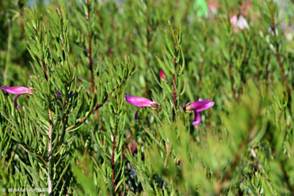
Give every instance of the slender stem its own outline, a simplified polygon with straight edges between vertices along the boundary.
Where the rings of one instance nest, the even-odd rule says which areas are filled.
[[[145,19],[145,23],[146,37],[145,35],[146,43],[146,48],[145,63],[147,66],[146,65],[145,70],[146,72],[149,66],[149,55],[150,45],[151,37],[150,35],[151,31],[149,25],[149,12],[148,5],[149,7],[148,1],[146,1],[146,5],[145,14],[146,18]],[[147,96],[148,92],[148,82],[145,82],[145,84],[143,94],[145,96]]]
[[[112,172],[112,178],[111,176],[113,186],[114,188],[114,196],[115,194],[115,187],[116,189],[115,184],[115,161],[114,163],[115,156],[115,152],[116,140],[115,131],[114,129],[113,135],[113,139],[112,154],[111,158]],[[115,127],[114,128],[115,130]]]
[[[174,107],[176,107],[176,77],[174,72],[173,77],[173,82],[174,80],[173,89],[173,97]]]
[[[89,43],[88,41],[89,47],[88,49],[89,57],[90,70],[91,74],[91,86],[92,92],[94,95],[95,89],[94,78],[93,67],[92,54],[91,37],[91,30],[90,13],[90,5],[89,0],[87,0],[88,16],[87,18],[89,23],[89,30],[88,35]]]
[[[202,51],[201,58],[202,61],[199,67],[199,76],[198,87],[200,90],[201,85],[201,81],[202,77],[201,79],[202,73],[204,62],[205,51],[206,50]]]
[[[166,168],[168,159],[170,152],[170,143],[169,142],[167,143],[166,156],[164,164],[164,168]]]
[[[174,104],[173,109],[173,120],[175,120],[176,108],[176,76],[174,72],[173,77],[173,96],[172,94]],[[174,58],[175,66],[176,68],[176,57]]]
[[[91,89],[94,96],[95,90],[94,76],[93,65],[92,52],[91,35],[91,26],[90,15],[91,17],[90,12],[90,4],[89,0],[87,0],[88,13],[88,17],[89,27],[88,35],[89,43],[88,41],[89,49],[88,47],[89,60],[91,76]],[[100,113],[98,109],[95,121],[97,118],[100,124],[101,124],[101,128],[103,128],[103,124],[100,118]],[[99,17],[100,19],[100,16]],[[104,35],[105,37],[105,34]]]
[[[48,151],[48,191],[49,195],[52,195],[52,170],[51,168],[53,167],[52,162],[52,131],[53,127],[52,122],[52,113],[50,109],[48,110],[49,112],[49,130],[48,134],[49,138]]]
[[[48,77],[46,69],[45,63],[43,59],[40,59],[40,61],[42,61],[43,70],[46,81],[48,81]]]
[[[279,50],[279,46],[277,34],[275,27],[276,29],[276,23],[274,17],[274,13],[272,3],[271,1],[270,8],[271,14],[272,30],[275,38],[276,44],[275,43],[276,49],[276,53],[279,63],[280,68],[282,73],[284,84],[287,90],[287,93],[289,97],[289,100],[291,100],[291,92],[289,87],[287,83],[287,80],[284,69],[283,64]],[[290,101],[289,102],[290,104]]]
[[[11,42],[12,39],[10,38],[12,37],[11,30],[11,24],[12,22],[9,18],[8,23],[8,35],[7,46],[8,44],[7,49],[7,53],[6,58],[5,69],[3,74],[4,84],[8,83],[7,82],[7,73],[9,65],[10,59]]]
[[[176,73],[173,73],[173,103],[174,101],[173,119],[174,119],[176,111],[176,81],[177,83],[176,78]],[[175,50],[174,63],[174,68],[176,71],[177,65],[177,58],[176,60],[177,56],[177,38],[175,38],[174,42],[175,40],[174,46]],[[177,37],[176,32],[175,33],[175,37]],[[173,31],[173,29],[170,30]]]
[[[69,187],[69,188],[66,195],[67,196],[69,195],[71,187]]]
[[[145,12],[146,16],[146,38],[147,46],[146,44],[147,53],[149,53],[150,43],[150,34],[149,23],[149,19],[148,4],[148,0],[146,3],[146,8]],[[146,57],[146,64],[148,67],[148,54]]]

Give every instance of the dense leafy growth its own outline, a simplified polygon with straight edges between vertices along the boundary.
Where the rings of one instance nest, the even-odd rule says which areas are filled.
[[[29,8],[25,0],[0,1],[0,87],[0,195],[153,195],[294,195],[294,125],[292,117],[294,110],[293,78],[294,71],[293,34],[293,4],[287,1],[287,7],[269,0],[251,1],[240,0],[236,1],[226,0],[215,1],[187,0],[126,0],[122,1],[80,0],[67,1],[53,0],[44,4],[41,0],[33,7]]]

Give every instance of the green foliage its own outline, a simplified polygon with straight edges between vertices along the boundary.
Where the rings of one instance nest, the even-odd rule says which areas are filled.
[[[293,143],[294,139],[292,115],[294,111],[293,94],[293,47],[291,41],[294,35],[291,22],[294,8],[290,3],[282,21],[278,18],[281,8],[271,1],[252,1],[251,7],[244,9],[246,1],[221,0],[216,7],[217,12],[208,9],[204,1],[154,1],[146,0],[142,1],[126,0],[121,2],[92,0],[70,1],[53,0],[46,6],[40,2],[35,8],[27,8],[25,1],[0,2],[1,21],[0,26],[0,52],[1,86],[25,86],[33,89],[32,95],[21,95],[18,101],[19,111],[12,102],[16,95],[0,91],[0,195],[22,194],[12,189],[26,189],[25,195],[197,195],[294,195]],[[194,102],[200,98],[214,101],[214,107],[201,112],[201,123],[193,127],[194,112],[187,112],[186,104]],[[156,109],[145,107],[139,110],[137,122],[134,118],[136,107],[125,101],[125,93],[138,97],[151,98],[161,106]],[[231,20],[238,6],[249,26],[243,30],[234,27]],[[160,78],[159,72],[162,68],[166,78]]]

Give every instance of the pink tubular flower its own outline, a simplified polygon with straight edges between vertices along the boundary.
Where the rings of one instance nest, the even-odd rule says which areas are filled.
[[[160,70],[160,74],[159,72],[160,78],[163,82],[166,78],[166,75],[164,71],[161,69]]]
[[[141,97],[133,97],[128,94],[126,94],[125,98],[129,103],[138,107],[139,107],[139,109],[136,111],[135,116],[135,120],[138,121],[138,111],[143,107],[151,107],[152,109],[157,108],[160,106],[154,101],[155,100],[151,101],[145,98]]]
[[[230,20],[234,29],[235,34],[236,33],[238,32],[238,28],[242,30],[246,29],[244,28],[249,29],[249,26],[245,18],[241,15],[240,14],[237,18],[237,15],[234,15]]]
[[[207,99],[203,101],[200,97],[198,101],[191,103],[193,104],[188,103],[185,107],[185,110],[188,112],[192,110],[194,111],[195,116],[194,120],[192,124],[195,126],[199,124],[201,120],[201,116],[199,112],[207,109],[213,106],[214,104],[214,102],[210,102],[210,99]]]
[[[14,105],[15,105],[17,109],[20,109],[18,105],[17,106],[17,101],[18,97],[22,94],[30,94],[30,96],[33,92],[32,91],[33,89],[20,86],[8,87],[10,86],[3,86],[1,87],[0,87],[2,90],[6,92],[11,94],[15,94],[17,95],[14,101]]]

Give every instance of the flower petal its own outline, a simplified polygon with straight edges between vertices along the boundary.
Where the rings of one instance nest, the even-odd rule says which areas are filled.
[[[62,98],[62,94],[58,91],[56,91],[58,98],[59,96],[59,101],[62,102],[63,102]]]
[[[19,86],[10,87],[8,86],[4,86],[0,87],[0,88],[4,91],[8,93],[13,94],[14,94],[18,95],[28,93],[28,94],[32,94],[32,93],[31,89],[25,87]]]
[[[138,121],[138,111],[142,108],[140,108],[136,111],[135,116],[135,120]]]
[[[132,145],[131,152],[134,153],[137,148],[137,145],[134,139],[132,139]]]
[[[230,20],[231,24],[232,22],[233,27],[235,27],[237,23],[238,20],[237,15],[234,15]]]
[[[17,109],[20,109],[18,105],[17,104],[17,100],[20,95],[17,95],[15,99],[14,100],[14,104]]]
[[[211,100],[212,99],[207,99],[203,101],[200,97],[198,100],[199,101],[201,101],[205,103],[209,103]]]
[[[56,91],[58,97],[62,97],[62,94],[58,91]]]
[[[200,108],[197,109],[197,112],[199,112],[207,109],[213,106],[214,104],[214,102],[210,102],[204,105]]]
[[[210,99],[207,99],[203,101],[202,100],[201,97],[199,100],[201,100],[201,101],[197,101],[192,103],[193,104],[190,104],[191,109],[194,110],[198,110],[198,109],[203,107],[210,102]]]
[[[160,78],[163,82],[166,78],[166,75],[164,71],[161,69],[160,70],[160,74],[159,72]]]
[[[128,94],[127,93],[125,97],[127,101],[128,103],[129,101],[129,103],[138,107],[151,107],[151,105],[149,105],[153,102],[145,98],[141,97],[133,97]]]
[[[245,18],[241,15],[241,17],[240,15],[236,25],[242,30],[246,29],[245,28],[249,29],[249,26]]]
[[[200,123],[201,119],[201,116],[199,112],[195,111],[194,112],[194,116],[195,114],[194,120],[192,124],[195,126],[196,126]]]

